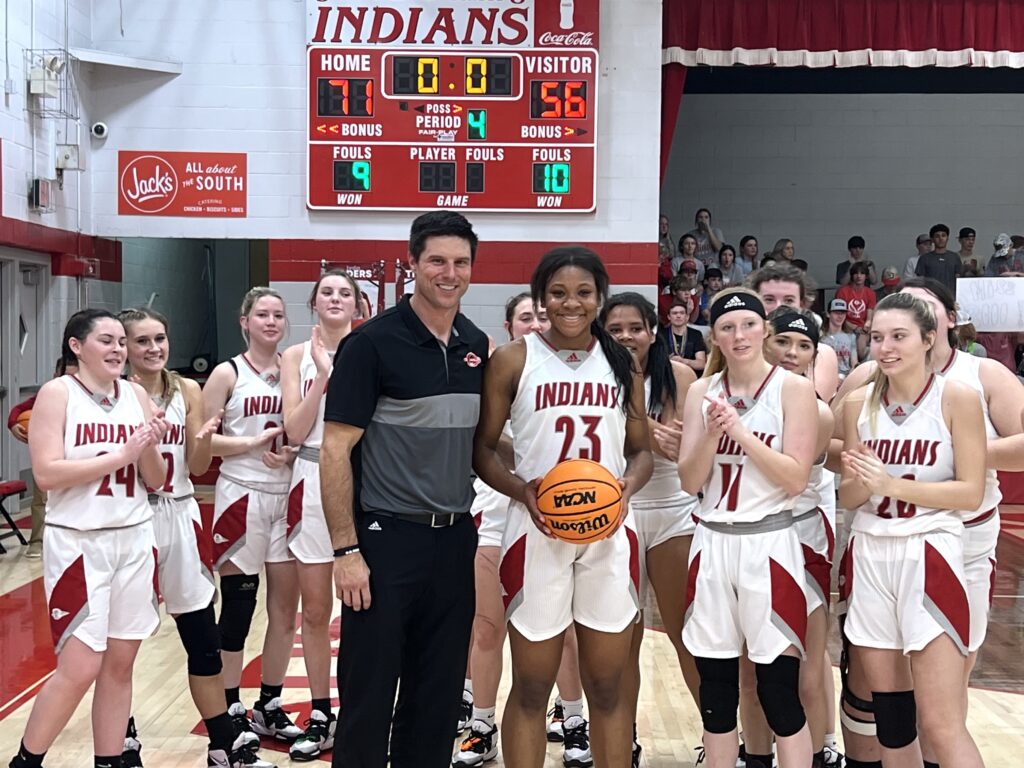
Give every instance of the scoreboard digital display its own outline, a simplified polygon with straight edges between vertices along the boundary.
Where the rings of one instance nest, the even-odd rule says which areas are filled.
[[[365,8],[348,8],[310,0],[310,42],[307,49],[308,208],[332,210],[422,210],[436,208],[500,211],[588,212],[595,210],[598,68],[598,0],[438,0],[434,2],[369,2]]]

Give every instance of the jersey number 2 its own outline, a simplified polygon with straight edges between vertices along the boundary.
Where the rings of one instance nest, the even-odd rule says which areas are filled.
[[[889,510],[894,500],[895,502],[897,518],[913,518],[916,514],[916,505],[899,499],[894,499],[891,497],[884,497],[877,507],[877,515],[882,518],[888,519],[892,519],[893,516]],[[912,481],[916,479],[915,474],[904,474],[900,478]]]
[[[601,416],[580,416],[578,421],[582,422],[584,430],[583,436],[589,440],[590,448],[581,447],[577,452],[578,456],[570,456],[574,445],[576,433],[576,420],[570,416],[559,416],[554,425],[555,432],[563,435],[563,442],[559,459],[559,463],[572,458],[588,459],[599,463],[601,459],[601,446],[600,437],[597,431],[601,421]]]
[[[736,465],[729,463],[720,463],[721,470],[722,486],[720,499],[717,506],[721,507],[723,501],[725,501],[725,511],[731,512],[735,512],[738,506],[739,492],[743,469],[743,465]]]

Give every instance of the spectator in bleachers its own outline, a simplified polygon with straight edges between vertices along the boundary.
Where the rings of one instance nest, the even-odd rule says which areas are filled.
[[[706,270],[704,284],[704,290],[700,298],[700,308],[698,324],[703,325],[710,325],[709,311],[709,307],[715,296],[723,287],[723,273],[718,267],[711,267]]]
[[[659,246],[668,248],[671,256],[676,255],[677,244],[670,232],[670,220],[665,214],[661,214],[659,218]]]
[[[688,326],[692,303],[687,293],[684,297],[674,302],[669,311],[669,325],[657,335],[669,349],[670,358],[678,361],[693,369],[698,376],[702,373],[706,362],[706,346],[703,335],[700,331]]]
[[[947,245],[949,237],[949,227],[942,223],[934,225],[928,233],[933,245],[932,250],[919,258],[916,269],[916,275],[920,277],[929,277],[937,280],[947,287],[955,296],[956,286],[956,280],[962,273],[962,264],[957,254],[947,250]]]
[[[806,275],[808,273],[809,267],[808,263],[802,259],[795,259],[790,263]]]
[[[888,266],[883,270],[882,277],[882,286],[875,290],[876,299],[876,303],[886,296],[899,291],[902,281],[898,269],[894,266]]]
[[[679,301],[686,301],[690,307],[690,314],[687,322],[693,322],[696,318],[699,299],[699,285],[696,280],[696,268],[692,261],[688,261],[683,264],[684,270],[672,278],[669,294],[659,296],[659,316],[664,316],[667,323],[669,310],[673,304]]]
[[[668,248],[663,244],[659,244],[658,277],[658,284],[659,294],[668,290],[671,279],[675,275],[672,265],[672,250]]]
[[[727,286],[741,285],[745,277],[745,273],[736,260],[736,253],[734,247],[729,244],[724,244],[719,252],[718,267],[721,270],[723,286]]]
[[[697,242],[696,259],[706,267],[711,266],[717,259],[717,255],[724,243],[724,236],[721,229],[712,226],[710,209],[700,207],[695,214],[695,228],[686,233],[693,236]]]
[[[793,241],[787,238],[783,238],[776,241],[775,245],[771,251],[766,254],[766,258],[777,263],[791,263],[795,256],[795,247]]]
[[[875,293],[866,283],[868,276],[868,265],[863,262],[856,262],[850,268],[850,283],[839,288],[836,293],[836,298],[844,301],[847,308],[847,322],[855,329],[862,329],[870,319],[877,301]]]
[[[922,233],[917,236],[916,242],[917,254],[908,258],[905,264],[902,277],[906,279],[912,278],[916,276],[916,268],[920,257],[932,250],[932,240],[928,234]]]
[[[836,353],[840,380],[842,381],[858,363],[857,342],[857,336],[848,322],[848,313],[847,302],[840,298],[834,298],[830,304],[827,324],[821,337],[821,342],[831,347]]]
[[[983,261],[974,254],[974,250],[976,239],[976,231],[970,227],[962,227],[958,234],[958,240],[960,247],[958,254],[960,258],[962,266],[962,276],[967,277],[974,277],[981,276],[984,272],[984,266]]]
[[[995,239],[993,244],[994,252],[984,270],[984,275],[988,277],[995,277],[1002,276],[1017,277],[1024,276],[1024,261],[1020,248],[1014,248],[1011,236],[1001,232]]]
[[[681,272],[683,264],[687,261],[693,261],[697,270],[697,280],[702,282],[706,265],[696,257],[697,245],[697,240],[692,234],[688,233],[680,237],[678,253],[673,260],[677,274]]]
[[[969,314],[962,310],[957,311],[956,328],[956,332],[958,340],[958,349],[973,355],[980,357],[988,357],[987,351],[983,345],[978,342],[976,329]]]
[[[740,251],[737,255],[737,262],[745,277],[754,271],[758,256],[759,245],[756,237],[749,235],[745,235],[740,241]]]
[[[865,258],[864,254],[865,246],[865,239],[858,235],[849,238],[847,245],[849,255],[847,259],[837,264],[835,281],[837,285],[842,286],[847,285],[850,281],[850,266],[857,263],[865,263],[868,267],[868,273],[867,286],[874,286],[877,281],[875,267],[872,261]]]

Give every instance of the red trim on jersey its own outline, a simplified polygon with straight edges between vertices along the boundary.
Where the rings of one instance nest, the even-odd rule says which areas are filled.
[[[957,637],[953,638],[963,648],[968,647],[970,632],[970,612],[968,599],[964,587],[942,554],[930,542],[924,541],[924,590],[925,594],[946,619]]]
[[[948,360],[944,365],[938,372],[941,375],[945,374],[952,366],[959,350],[953,349]]]
[[[918,406],[929,392],[935,378],[935,374],[931,373],[923,389],[919,395],[911,404],[914,407]],[[888,399],[888,392],[882,395],[882,402],[883,406],[888,407],[890,403]]]
[[[541,333],[535,335],[547,346],[554,352],[556,353],[563,351],[557,348],[549,342],[547,338]],[[584,351],[591,353],[598,342],[596,337],[592,336],[591,342]],[[576,351],[574,350],[564,350],[567,351]]]
[[[244,351],[240,356],[258,378],[262,372],[255,367],[252,362],[248,359],[247,355]]]
[[[771,369],[766,376],[755,392],[752,397],[755,403],[766,387],[778,368],[778,366],[773,365]],[[724,391],[727,397],[733,397],[729,386],[728,377],[728,371],[722,378]]]
[[[305,479],[300,479],[289,493],[287,505],[286,539],[291,539],[294,529],[302,522],[302,513]]]
[[[802,650],[806,643],[807,615],[806,599],[803,587],[785,568],[773,559],[769,557],[769,564],[772,612],[779,617],[793,633],[799,641]]]
[[[48,608],[52,640],[55,647],[59,650],[66,639],[66,634],[73,630],[73,625],[81,621],[84,612],[88,616],[88,589],[85,576],[84,555],[79,555],[63,572],[55,583],[48,602]]]
[[[202,522],[192,519],[196,545],[200,560],[209,577],[213,577],[213,546],[212,537],[204,529],[201,523]]]
[[[499,566],[499,578],[502,589],[502,595],[505,612],[507,612],[510,605],[523,590],[525,573],[525,561],[527,537],[524,533],[512,544],[501,559]]]
[[[77,374],[70,374],[70,376],[82,389],[89,397],[95,399],[98,393],[95,393],[78,378]],[[119,384],[119,380],[115,379],[113,383],[114,385],[113,401],[117,401],[120,397]]]

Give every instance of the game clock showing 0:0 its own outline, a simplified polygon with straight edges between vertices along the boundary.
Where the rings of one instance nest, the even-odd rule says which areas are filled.
[[[441,60],[439,56],[395,56],[393,61],[391,86],[393,95],[452,95],[441,90]],[[463,74],[465,78],[464,93],[469,96],[510,96],[512,92],[512,78],[513,66],[511,57],[466,57]]]

